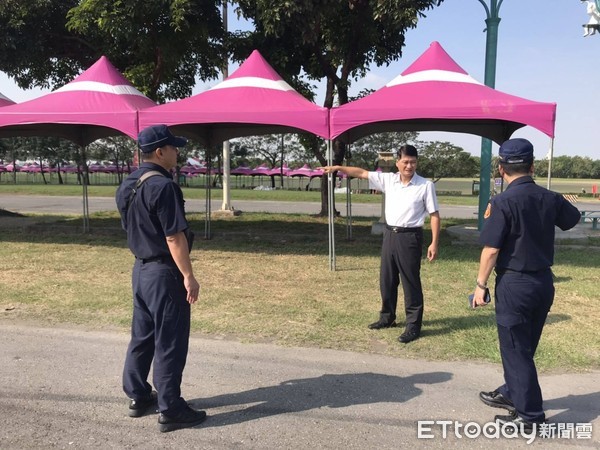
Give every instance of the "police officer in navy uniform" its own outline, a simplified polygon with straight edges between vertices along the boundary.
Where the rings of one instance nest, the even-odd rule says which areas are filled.
[[[532,144],[524,139],[511,139],[504,142],[499,149],[499,172],[508,186],[505,191],[491,199],[484,216],[485,220],[480,236],[480,242],[484,247],[482,251],[473,302],[474,307],[485,305],[484,297],[488,279],[494,267],[496,272],[495,291],[495,305],[497,328],[505,383],[494,391],[480,393],[480,400],[487,405],[508,410],[510,414],[494,416],[500,424],[511,423],[529,430],[545,421],[542,399],[534,358],[546,318],[554,299],[553,273],[555,226],[568,231],[580,221],[580,212],[561,195],[536,185],[532,178],[534,157]]]
[[[197,301],[200,287],[193,273],[190,254],[193,237],[185,216],[183,195],[181,189],[174,181],[170,172],[177,164],[178,148],[188,143],[185,138],[175,137],[164,124],[143,129],[138,136],[138,144],[142,152],[142,165],[123,181],[116,194],[116,200],[130,249],[135,257],[132,277],[133,309],[131,340],[127,351],[123,375],[123,389],[130,399],[128,416],[139,417],[159,409],[159,431],[164,432],[198,425],[207,418],[205,412],[191,409],[182,397],[180,388],[188,351],[190,327],[190,307]],[[147,380],[152,362],[155,393]]]
[[[416,174],[418,150],[412,145],[403,145],[398,150],[396,164],[398,173],[383,173],[350,166],[322,166],[324,173],[342,172],[351,177],[369,180],[369,187],[385,193],[385,207],[386,225],[382,246],[380,273],[381,310],[377,321],[368,325],[369,329],[378,330],[396,326],[396,313],[398,297],[398,289],[401,282],[403,288],[406,319],[404,332],[397,338],[399,342],[406,344],[419,338],[423,321],[424,303],[423,292],[420,273],[421,267],[423,236],[423,226],[428,213],[430,217],[432,240],[427,249],[427,259],[431,262],[437,258],[441,225],[434,183]]]

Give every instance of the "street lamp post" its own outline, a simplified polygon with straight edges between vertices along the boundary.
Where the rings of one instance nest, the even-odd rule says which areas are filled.
[[[498,31],[498,27],[500,20],[498,13],[503,0],[490,0],[490,7],[482,0],[477,0],[484,6],[487,16],[486,21],[486,46],[485,63],[484,84],[494,89],[495,85]],[[481,151],[480,180],[478,219],[478,229],[481,230],[483,226],[484,213],[490,197],[491,171],[492,151],[491,153],[492,141],[486,138],[482,138]]]

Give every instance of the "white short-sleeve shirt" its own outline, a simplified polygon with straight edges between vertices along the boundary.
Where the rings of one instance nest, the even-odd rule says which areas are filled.
[[[403,185],[400,178],[400,173],[368,172],[369,189],[375,189],[385,193],[385,214],[387,224],[391,226],[410,227],[422,227],[427,215],[438,211],[438,206],[434,183],[422,177],[415,173],[408,184]]]

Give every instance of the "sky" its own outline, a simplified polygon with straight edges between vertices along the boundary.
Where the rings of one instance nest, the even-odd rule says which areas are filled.
[[[600,143],[597,131],[600,127],[600,34],[584,37],[582,25],[589,22],[585,4],[577,0],[503,0],[500,6],[495,88],[503,92],[536,101],[557,103],[557,113],[553,156],[585,156],[600,160]],[[440,6],[426,12],[426,17],[420,20],[416,29],[408,31],[402,57],[388,66],[372,68],[364,79],[354,81],[349,92],[351,96],[366,88],[379,89],[406,69],[435,41],[439,42],[449,55],[472,77],[483,83],[484,79],[486,34],[485,25],[486,12],[479,0],[445,0]],[[481,138],[467,134],[427,132],[420,134],[420,139],[430,141],[447,141],[464,149],[475,156],[480,154]],[[23,90],[0,71],[0,93],[16,102],[29,100],[49,91],[36,89]],[[547,156],[552,145],[549,137],[531,127],[524,127],[511,136],[529,139],[534,145],[536,159]],[[229,30],[247,28],[247,24],[235,22],[235,14],[230,13]],[[219,81],[199,83],[192,94],[199,93]],[[318,87],[317,104],[323,104],[322,84]],[[236,69],[237,65],[230,65],[229,73]],[[491,150],[497,155],[497,144]],[[492,0],[483,0],[489,5]],[[270,55],[263,55],[268,61]]]

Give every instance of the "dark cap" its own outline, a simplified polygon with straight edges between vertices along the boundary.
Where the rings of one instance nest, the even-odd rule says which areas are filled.
[[[138,144],[142,152],[146,153],[150,153],[160,147],[171,145],[177,147],[182,147],[187,143],[187,139],[183,137],[177,137],[172,134],[166,125],[155,125],[143,129],[138,135]]]
[[[506,141],[501,145],[499,150],[500,162],[506,164],[513,164],[533,162],[534,158],[533,145],[528,140],[521,138],[516,138],[514,139],[510,139]]]

